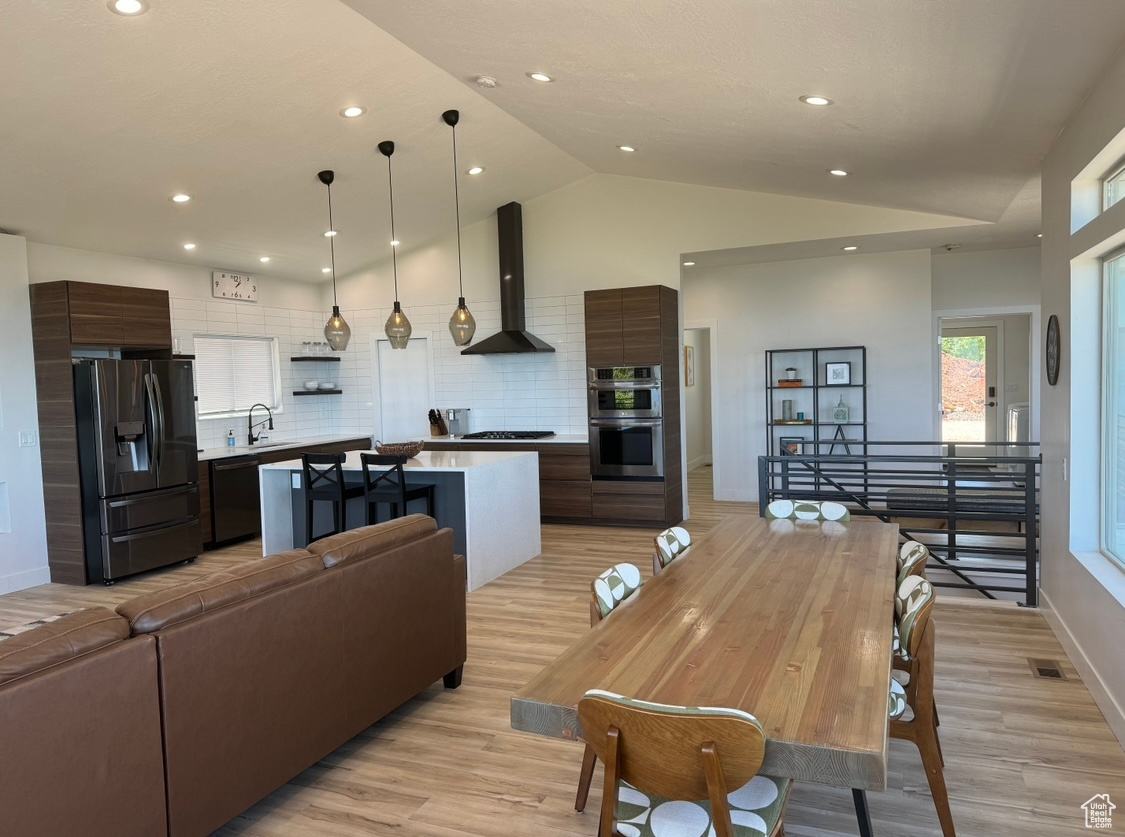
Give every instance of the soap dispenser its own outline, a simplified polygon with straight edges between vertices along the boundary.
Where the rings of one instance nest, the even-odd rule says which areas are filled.
[[[228,432],[227,442],[227,446],[231,448],[236,447],[236,441],[232,428]]]

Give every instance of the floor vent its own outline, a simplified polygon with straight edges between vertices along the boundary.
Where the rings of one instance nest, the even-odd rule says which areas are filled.
[[[1028,658],[1028,662],[1032,672],[1035,677],[1043,679],[1056,680],[1066,680],[1066,677],[1059,662],[1055,660]]]

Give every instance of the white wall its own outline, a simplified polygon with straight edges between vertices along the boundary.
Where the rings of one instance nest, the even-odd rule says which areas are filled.
[[[716,500],[757,500],[757,457],[766,453],[764,354],[767,349],[862,345],[868,348],[868,433],[872,440],[910,440],[930,438],[935,400],[929,371],[934,361],[934,345],[930,338],[930,253],[925,250],[858,256],[849,256],[697,270],[683,283],[684,315],[688,321],[718,321],[712,336],[712,362],[717,383],[716,402],[720,410],[714,425],[713,453],[716,471]]]
[[[710,336],[709,329],[684,329],[684,348],[690,346],[694,349],[695,386],[684,388],[685,413],[686,419],[684,432],[689,470],[710,463],[712,459],[712,434]]]
[[[45,521],[36,400],[26,245],[21,237],[0,234],[0,357],[4,358],[0,370],[0,594],[48,582]],[[31,434],[36,444],[20,448],[19,441],[20,431]]]
[[[1121,638],[1125,633],[1125,573],[1098,551],[1100,507],[1098,495],[1099,473],[1100,303],[1101,269],[1098,258],[1125,243],[1125,203],[1118,204],[1072,232],[1072,183],[1099,179],[1125,152],[1121,136],[1125,123],[1120,103],[1125,97],[1125,53],[1120,51],[1049,151],[1043,166],[1042,282],[1043,328],[1049,315],[1057,313],[1061,327],[1061,368],[1057,386],[1042,385],[1042,597],[1045,612],[1120,741],[1125,741],[1125,656],[1121,652]],[[1035,341],[1042,346],[1043,330]]]
[[[991,308],[1020,305],[1039,306],[1041,298],[1041,278],[1040,247],[1030,246],[1026,248],[986,251],[940,253],[932,256],[932,305],[935,310],[950,309]]]

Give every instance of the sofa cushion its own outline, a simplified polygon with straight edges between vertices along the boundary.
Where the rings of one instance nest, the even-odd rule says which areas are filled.
[[[0,685],[121,641],[129,637],[129,627],[126,621],[106,608],[96,607],[47,618],[36,622],[3,631],[4,636],[0,642]]]
[[[296,582],[323,571],[323,565],[319,557],[300,549],[280,553],[263,559],[250,561],[232,568],[210,574],[194,581],[144,595],[123,603],[117,607],[117,613],[127,619],[133,635],[150,633],[220,608]]]
[[[329,568],[377,554],[433,533],[437,531],[437,524],[433,518],[420,514],[414,514],[382,523],[351,530],[316,541],[308,546],[308,550],[322,559],[325,567]]]

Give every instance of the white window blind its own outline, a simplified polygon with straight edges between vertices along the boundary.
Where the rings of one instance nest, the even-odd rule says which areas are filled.
[[[194,335],[194,341],[196,386],[198,398],[198,415],[202,417],[226,415],[245,412],[256,403],[262,403],[274,410],[281,407],[281,392],[277,338]]]

